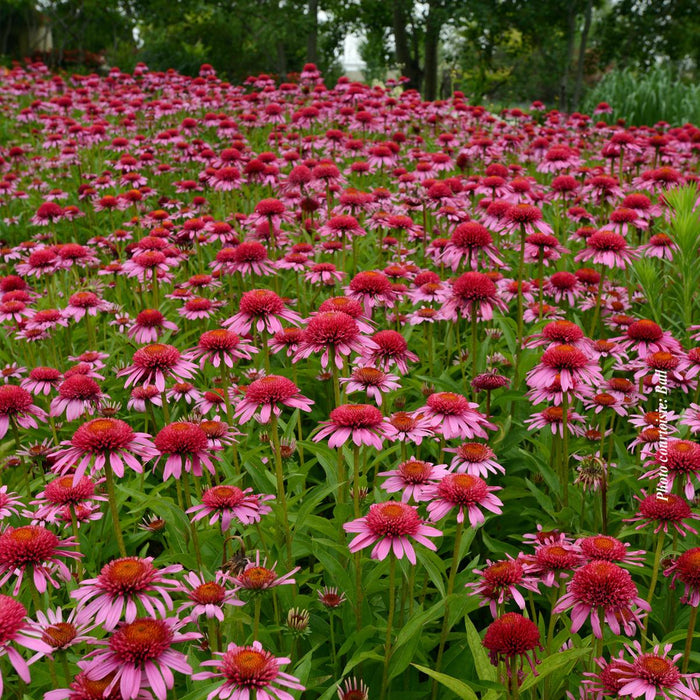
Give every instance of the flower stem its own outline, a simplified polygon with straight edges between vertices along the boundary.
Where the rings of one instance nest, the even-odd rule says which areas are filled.
[[[689,623],[688,624],[688,631],[685,644],[682,666],[682,673],[686,673],[688,669],[690,659],[690,655],[692,647],[692,643],[695,627],[698,612],[698,608],[696,605],[695,607],[691,607]]]
[[[395,609],[395,578],[396,558],[392,555],[390,558],[389,581],[389,606],[385,642],[385,651],[383,668],[382,683],[380,695],[380,700],[385,700],[388,684],[388,677],[389,665],[392,649],[391,640],[392,634],[393,620]]]
[[[277,485],[277,496],[279,500],[281,511],[281,524],[283,531],[287,554],[287,562],[290,568],[292,564],[292,549],[291,532],[289,528],[287,503],[285,491],[283,470],[278,429],[278,421],[277,416],[273,412],[271,416],[271,437],[273,445],[273,455],[275,466],[275,470]]]
[[[594,333],[597,329],[600,310],[602,299],[603,289],[607,268],[603,268],[600,278],[593,319],[591,325],[588,336],[592,338]]]
[[[569,399],[568,394],[565,390],[562,394],[562,443],[561,466],[561,475],[562,497],[564,507],[568,506],[568,493],[569,479],[568,470],[569,460],[568,439],[569,435],[568,424],[568,409]]]
[[[109,507],[113,522],[113,526],[118,547],[119,553],[122,558],[127,556],[126,550],[119,518],[119,510],[116,501],[115,487],[112,469],[108,459],[105,462],[105,473]]]
[[[655,552],[652,574],[649,590],[646,600],[649,605],[653,598],[658,576],[661,557],[665,536],[663,531],[660,531],[658,535],[657,546]],[[642,637],[642,650],[646,648],[647,633],[650,617],[650,613],[648,613],[644,623],[644,627]]]
[[[463,528],[463,522],[457,522],[453,553],[445,596],[446,600],[450,597],[453,592],[459,561]],[[449,602],[446,601],[435,669],[439,673],[441,669],[442,659],[449,630]],[[438,685],[436,679],[433,682],[431,696],[432,700],[436,700],[437,696]]]

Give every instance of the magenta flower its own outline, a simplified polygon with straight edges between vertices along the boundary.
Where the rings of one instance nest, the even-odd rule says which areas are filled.
[[[427,397],[426,406],[420,411],[426,419],[431,420],[432,428],[435,432],[443,435],[445,439],[451,439],[459,437],[461,439],[471,439],[475,437],[487,438],[486,429],[495,430],[496,426],[487,420],[485,416],[478,411],[478,404],[469,402],[464,396],[450,392],[436,392]]]
[[[284,689],[305,690],[304,686],[300,684],[297,678],[281,671],[281,666],[291,663],[289,658],[275,657],[263,648],[259,642],[254,641],[251,646],[240,646],[230,643],[224,652],[214,652],[218,658],[202,662],[201,666],[215,667],[215,672],[206,671],[193,674],[193,680],[223,680],[222,684],[207,695],[207,700],[232,698],[234,700],[246,700],[253,697],[257,700],[292,700],[292,696]]]
[[[350,394],[359,391],[363,391],[381,407],[382,401],[382,393],[387,393],[400,388],[397,375],[388,374],[373,367],[357,367],[352,373],[350,377],[339,379],[340,383],[344,385],[346,394]]]
[[[29,665],[40,656],[51,653],[52,649],[47,643],[31,635],[31,627],[26,618],[27,610],[20,602],[8,596],[0,594],[0,658],[6,656],[12,666],[22,680],[27,684],[31,681]],[[28,662],[24,660],[15,647],[11,646],[13,643],[38,653]],[[3,694],[4,684],[1,667],[0,670],[0,698]]]
[[[364,444],[381,449],[383,440],[386,434],[386,424],[381,412],[377,407],[366,404],[344,404],[332,410],[330,416],[330,420],[320,423],[324,426],[314,437],[312,441],[317,442],[327,437],[329,447],[333,448],[342,446],[349,438],[357,446]]]
[[[295,584],[294,574],[300,570],[300,567],[296,567],[287,573],[279,577],[275,571],[276,562],[270,567],[268,567],[266,558],[260,561],[260,552],[257,550],[255,560],[248,559],[243,571],[233,578],[232,581],[238,588],[248,590],[254,593],[258,592],[281,585],[290,585]]]
[[[140,348],[134,353],[131,366],[121,370],[116,375],[128,377],[124,387],[139,383],[145,385],[154,384],[160,392],[164,392],[166,378],[182,381],[192,378],[196,371],[196,365],[188,360],[184,359],[176,348],[170,345],[155,343]]]
[[[550,346],[543,354],[538,365],[527,374],[527,382],[528,386],[538,389],[549,387],[555,380],[559,380],[562,391],[566,392],[574,388],[578,382],[593,386],[603,385],[604,379],[597,363],[589,358],[584,351],[572,345],[564,344]]]
[[[471,589],[489,603],[490,611],[494,618],[497,616],[497,606],[513,599],[520,609],[525,610],[526,602],[518,586],[532,592],[539,593],[538,582],[529,572],[531,567],[523,559],[514,559],[508,554],[506,559],[494,563],[487,559],[487,566],[482,570],[476,569],[472,572],[480,577],[476,582],[467,583],[465,587]]]
[[[674,589],[676,584],[679,580],[683,584],[684,588],[683,596],[681,598],[681,603],[686,603],[693,607],[700,607],[700,547],[696,547],[685,551],[668,567],[664,571],[664,575],[668,577],[672,577],[670,587]]]
[[[155,448],[159,451],[161,456],[166,458],[163,473],[163,481],[167,480],[171,476],[180,479],[183,468],[196,476],[202,476],[202,466],[206,467],[211,474],[215,474],[215,468],[211,458],[207,435],[199,425],[191,422],[177,422],[166,425],[157,435],[154,440]]]
[[[185,619],[191,622],[197,622],[199,618],[203,616],[207,619],[216,619],[223,623],[224,619],[223,607],[227,605],[241,606],[245,603],[237,598],[235,589],[226,586],[232,583],[230,575],[220,571],[215,571],[215,580],[208,580],[201,574],[189,571],[184,577],[184,583],[181,590],[186,593],[188,600],[180,605],[177,611],[178,615],[185,611],[191,610]]]
[[[385,559],[391,550],[399,560],[405,555],[412,564],[416,565],[416,556],[411,539],[434,551],[438,548],[429,538],[441,536],[443,532],[424,523],[419,516],[416,508],[405,503],[390,501],[371,505],[367,515],[342,525],[345,531],[358,534],[349,544],[350,551],[355,552],[372,545],[371,558],[381,560]]]
[[[251,355],[260,351],[248,341],[240,338],[237,334],[232,331],[224,329],[209,330],[201,335],[197,346],[184,354],[187,359],[200,360],[200,369],[204,368],[205,364],[209,363],[215,368],[220,367],[222,363],[229,368],[233,368],[235,361],[239,359],[251,359]]]
[[[601,617],[616,635],[622,634],[622,629],[627,636],[634,636],[637,625],[641,625],[641,610],[650,611],[650,605],[638,595],[637,588],[628,572],[615,564],[607,561],[597,560],[585,565],[576,571],[568,585],[567,592],[555,605],[553,612],[558,614],[571,608],[572,634],[577,632],[590,616],[593,633],[597,638],[602,638]]]
[[[381,487],[388,493],[402,492],[402,502],[407,503],[412,499],[416,502],[429,500],[430,496],[427,492],[429,486],[434,484],[448,474],[445,464],[435,465],[429,462],[414,459],[410,459],[399,464],[395,470],[378,472],[377,476],[387,476]]]
[[[458,508],[457,522],[462,523],[464,519],[464,511],[466,510],[471,526],[476,527],[486,521],[481,507],[496,514],[501,514],[502,501],[492,494],[502,488],[495,486],[489,486],[479,477],[468,474],[447,474],[437,483],[426,488],[425,495],[432,499],[428,504],[427,509],[432,521],[439,521],[454,508]]]
[[[166,700],[167,692],[174,684],[173,670],[188,675],[193,673],[184,653],[174,650],[171,645],[200,638],[201,634],[194,632],[180,633],[179,629],[184,623],[174,618],[159,619],[139,618],[129,623],[122,623],[107,640],[98,642],[106,648],[91,652],[86,658],[84,669],[87,679],[99,681],[113,673],[113,678],[102,694],[108,698],[112,690],[118,688],[124,700],[136,700],[144,688],[150,688],[158,700]]]
[[[282,299],[272,291],[265,289],[256,289],[245,292],[242,296],[239,306],[239,312],[225,321],[222,325],[240,335],[247,335],[254,326],[258,333],[265,331],[269,334],[274,334],[282,330],[283,326],[281,321],[283,320],[293,325],[301,324],[301,318],[297,313],[286,308]]]
[[[235,486],[221,484],[203,491],[201,504],[194,506],[185,511],[189,514],[194,514],[191,520],[195,522],[210,516],[209,522],[210,526],[221,520],[221,531],[227,531],[235,519],[243,524],[250,524],[259,522],[262,516],[271,512],[271,508],[264,501],[274,500],[274,495],[258,494],[252,494],[252,487],[243,490]]]
[[[108,630],[114,629],[122,618],[127,622],[132,622],[139,614],[139,605],[146,614],[164,617],[173,609],[173,602],[168,591],[178,590],[179,584],[176,580],[167,578],[167,575],[181,571],[183,567],[178,564],[167,566],[159,569],[153,566],[153,558],[127,557],[113,560],[103,567],[98,577],[81,581],[79,587],[71,593],[71,597],[77,600],[79,608],[84,610],[87,615]]]
[[[20,387],[12,385],[0,385],[0,439],[5,436],[12,423],[24,428],[38,428],[37,420],[46,421],[46,412],[33,404],[32,396],[28,391]]]
[[[244,398],[237,404],[234,416],[242,423],[247,423],[259,409],[260,410],[259,419],[261,423],[269,423],[273,414],[278,417],[281,415],[281,406],[296,408],[306,412],[310,412],[313,401],[301,395],[296,385],[290,380],[282,376],[274,375],[269,375],[253,381],[245,390]]]

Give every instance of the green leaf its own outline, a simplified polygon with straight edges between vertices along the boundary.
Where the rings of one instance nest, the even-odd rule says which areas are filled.
[[[416,664],[411,665],[423,673],[436,680],[441,684],[456,694],[462,700],[479,700],[475,692],[466,684],[462,681],[445,674],[437,672],[429,668]]]
[[[490,662],[487,655],[478,632],[468,616],[465,616],[465,623],[467,640],[474,662],[478,678],[481,680],[491,681],[495,681],[497,676],[497,670]]]
[[[577,659],[585,655],[590,654],[590,649],[585,648],[567,650],[563,652],[553,654],[544,660],[538,667],[538,675],[530,674],[525,680],[520,688],[521,692],[527,690],[536,686],[545,678],[557,670],[570,664],[572,668]]]

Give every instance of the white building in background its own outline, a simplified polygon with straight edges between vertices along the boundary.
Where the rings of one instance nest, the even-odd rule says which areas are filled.
[[[364,77],[363,73],[366,67],[365,63],[360,56],[359,48],[361,37],[356,34],[350,34],[345,37],[343,45],[343,52],[340,59],[344,75],[354,81],[362,81]]]

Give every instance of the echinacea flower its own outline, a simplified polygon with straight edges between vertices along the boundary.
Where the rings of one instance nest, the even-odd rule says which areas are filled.
[[[407,503],[412,499],[416,502],[429,500],[430,496],[426,494],[426,488],[442,479],[448,472],[444,464],[436,465],[425,461],[414,459],[410,459],[400,463],[396,469],[377,473],[377,476],[384,476],[389,477],[382,483],[382,488],[388,493],[402,492],[402,502]]]
[[[428,538],[441,536],[442,532],[431,526],[425,524],[421,519],[416,508],[405,503],[391,501],[371,505],[367,515],[344,524],[343,529],[347,532],[358,533],[349,545],[350,553],[374,545],[371,554],[372,559],[384,560],[392,550],[394,555],[400,559],[405,555],[412,564],[416,565],[416,556],[411,539],[435,551],[437,546]]]
[[[534,622],[517,613],[509,612],[496,619],[488,628],[483,640],[483,646],[488,650],[491,663],[495,666],[501,661],[506,661],[508,673],[511,673],[511,660],[520,657],[520,667],[521,671],[525,659],[535,673],[535,664],[539,662],[535,650],[538,648],[542,649],[539,629]],[[516,678],[513,682],[520,682]]]
[[[562,391],[567,392],[580,382],[588,385],[595,386],[602,384],[604,380],[598,364],[594,360],[590,359],[584,351],[572,345],[564,344],[558,344],[549,346],[540,359],[540,363],[527,374],[527,385],[536,388],[548,387],[558,378]]]
[[[45,421],[47,416],[45,411],[33,404],[32,396],[26,389],[12,385],[0,385],[0,440],[4,437],[11,425],[17,425],[23,428],[34,428],[38,427],[37,420]]]
[[[489,486],[480,477],[462,473],[450,473],[445,476],[436,484],[429,486],[424,493],[433,500],[428,503],[427,510],[432,521],[439,521],[454,508],[458,508],[457,517],[457,522],[461,524],[464,520],[464,511],[466,510],[471,527],[476,527],[486,521],[481,508],[496,514],[501,514],[502,500],[491,494],[495,491],[502,490],[497,486]]]
[[[134,339],[138,344],[147,343],[155,343],[161,335],[169,331],[177,334],[178,326],[172,322],[167,320],[163,314],[157,309],[145,309],[139,312],[133,324],[129,328],[127,332],[127,336]]]
[[[418,355],[408,350],[408,343],[400,332],[388,329],[376,332],[371,338],[371,342],[363,341],[364,346],[361,354],[363,363],[375,366],[386,372],[393,367],[401,374],[406,374],[408,370],[408,362],[418,362]]]
[[[0,487],[0,521],[1,521],[14,515],[19,515],[19,508],[23,506],[23,503],[16,493],[8,491],[8,485],[4,485]]]
[[[340,447],[350,439],[356,446],[366,445],[381,449],[383,440],[386,433],[385,421],[378,407],[366,404],[345,404],[331,410],[330,419],[321,423],[322,429],[312,438],[315,443],[327,437],[330,448]]]
[[[620,635],[623,628],[625,634],[632,636],[641,622],[639,610],[650,611],[650,605],[638,595],[637,588],[628,572],[612,562],[597,560],[585,565],[576,571],[568,585],[567,592],[555,605],[553,612],[558,614],[571,608],[572,634],[577,632],[590,616],[594,637],[602,638],[601,621],[605,621],[615,634]]]
[[[465,273],[455,280],[452,285],[452,296],[443,304],[440,314],[442,319],[456,321],[459,315],[466,319],[478,319],[482,321],[492,320],[494,308],[504,312],[508,309],[505,301],[499,297],[496,285],[490,277],[484,273],[472,271]]]
[[[660,697],[664,700],[695,700],[697,694],[689,684],[695,676],[681,673],[676,664],[683,655],[679,653],[672,656],[672,644],[656,645],[649,651],[645,653],[637,640],[631,646],[626,644],[625,648],[632,658],[631,662],[623,661],[616,666],[616,674],[620,678],[621,686],[617,691],[618,698],[630,697],[635,698],[643,696],[648,700]]]
[[[466,442],[455,448],[445,448],[445,452],[454,453],[455,455],[450,464],[450,469],[458,473],[465,473],[485,478],[491,473],[505,473],[505,468],[496,461],[496,455],[490,447],[481,443],[473,442]]]
[[[182,590],[186,593],[188,600],[182,603],[177,611],[178,615],[186,611],[190,611],[185,619],[195,622],[202,616],[208,619],[215,619],[224,622],[224,613],[223,609],[225,605],[241,606],[245,604],[236,597],[236,591],[232,586],[231,575],[216,570],[214,580],[207,579],[204,575],[193,572],[189,572],[185,575]]]
[[[93,500],[106,501],[108,497],[96,494],[95,483],[90,478],[83,476],[76,483],[72,474],[68,474],[54,479],[46,485],[44,491],[40,493],[37,499],[31,502],[31,505],[39,506],[33,516],[37,521],[54,522],[67,508],[74,511],[79,507],[88,503]]]
[[[163,476],[164,481],[173,475],[177,480],[181,477],[182,469],[197,476],[202,476],[202,466],[206,467],[211,474],[215,474],[215,468],[211,458],[208,439],[203,429],[195,423],[184,421],[167,424],[155,437],[154,444],[161,457],[165,457]]]
[[[421,411],[422,415],[431,422],[432,429],[446,439],[458,438],[463,439],[471,439],[475,437],[487,438],[486,429],[495,430],[496,426],[487,420],[485,416],[478,411],[478,404],[468,401],[464,396],[451,392],[437,392],[428,396],[425,407]]]
[[[276,375],[269,375],[254,381],[245,388],[245,395],[235,408],[234,416],[242,423],[248,422],[259,409],[259,420],[263,423],[269,423],[273,414],[278,418],[281,414],[281,406],[310,412],[313,401],[301,395],[295,383],[285,377]]]
[[[231,698],[238,700],[244,700],[253,697],[257,700],[291,700],[292,695],[283,689],[304,690],[305,688],[295,677],[281,671],[281,666],[291,663],[289,658],[277,657],[265,650],[257,640],[249,646],[238,646],[231,642],[224,652],[214,652],[218,658],[202,662],[201,666],[215,667],[215,672],[206,671],[193,674],[193,680],[222,680],[222,684],[207,695],[207,700]]]
[[[154,384],[160,392],[164,392],[166,378],[181,381],[189,379],[196,373],[196,365],[182,357],[179,351],[174,346],[158,343],[154,343],[138,349],[134,354],[132,360],[132,365],[121,370],[116,375],[120,377],[127,376],[125,387],[140,383],[144,385]]]
[[[354,369],[350,377],[342,378],[338,381],[345,386],[345,391],[347,395],[358,391],[363,391],[381,407],[382,401],[382,393],[387,393],[400,388],[397,375],[388,374],[380,370],[373,367],[359,367]]]
[[[253,488],[248,488],[243,490],[236,486],[220,484],[207,489],[202,493],[201,504],[193,506],[186,511],[189,514],[194,514],[191,519],[194,523],[209,516],[209,524],[212,525],[221,519],[221,530],[225,531],[229,529],[233,521],[237,520],[243,524],[250,524],[259,522],[262,516],[269,513],[272,509],[264,502],[275,499],[273,495],[259,494],[252,494]]]
[[[273,291],[265,289],[255,289],[246,292],[242,295],[239,305],[239,311],[235,315],[224,321],[222,325],[240,335],[247,335],[254,326],[258,334],[264,331],[272,335],[282,330],[282,320],[293,325],[301,324],[301,318],[297,313],[286,308],[283,300]]]
[[[693,607],[700,607],[700,547],[696,547],[685,551],[677,558],[673,564],[664,570],[664,575],[671,578],[670,588],[674,588],[678,580],[684,585],[684,591],[680,603],[687,603]]]
[[[165,617],[168,611],[173,609],[173,602],[170,593],[179,589],[179,582],[166,576],[182,571],[182,565],[175,564],[159,568],[153,565],[153,558],[126,557],[113,560],[104,565],[96,578],[82,580],[78,588],[71,593],[71,597],[78,601],[78,607],[107,630],[113,630],[122,619],[131,623],[138,615],[139,606],[148,615]]]
[[[0,594],[0,658],[6,656],[12,666],[24,683],[31,683],[29,665],[40,656],[51,653],[52,649],[46,642],[29,634],[31,627],[27,619],[27,610],[20,602],[9,596]],[[12,644],[13,643],[37,652],[37,655],[27,663]],[[3,694],[4,684],[1,667],[0,670],[0,698]]]
[[[200,634],[196,632],[180,633],[179,629],[184,623],[174,618],[159,619],[151,618],[138,618],[129,623],[123,623],[102,643],[106,647],[89,653],[83,668],[88,680],[101,680],[113,673],[112,680],[104,691],[104,697],[109,697],[112,690],[118,687],[123,700],[136,700],[144,688],[150,688],[158,700],[166,700],[167,692],[174,684],[173,670],[188,675],[192,675],[192,669],[183,653],[174,649],[171,645],[200,638]]]
[[[54,455],[53,469],[58,472],[73,473],[73,483],[77,484],[89,468],[91,476],[103,469],[107,463],[118,477],[124,477],[125,465],[138,473],[143,473],[143,464],[156,457],[158,453],[148,434],[136,432],[125,422],[114,418],[97,418],[85,423],[78,428],[69,442],[62,443],[66,448],[58,450]]]
[[[30,621],[32,632],[51,648],[52,652],[64,650],[76,645],[86,643],[94,643],[95,639],[86,634],[96,627],[97,623],[91,620],[89,615],[82,610],[73,609],[64,621],[63,610],[59,607],[53,610],[49,609],[45,612],[40,610],[35,611],[36,621]]]
[[[235,361],[239,359],[251,359],[251,354],[257,353],[258,349],[245,339],[241,339],[237,334],[230,330],[224,329],[208,330],[200,336],[197,346],[184,354],[188,359],[199,360],[200,368],[204,368],[205,364],[209,363],[215,368],[220,367],[222,363],[229,368],[233,368]]]
[[[490,611],[493,616],[497,617],[497,607],[512,598],[521,610],[525,610],[526,604],[525,600],[518,588],[518,585],[529,591],[539,593],[538,581],[528,573],[529,567],[525,561],[520,559],[514,559],[508,555],[505,560],[494,562],[487,559],[487,566],[482,570],[476,569],[472,572],[480,577],[480,581],[468,583],[465,587],[473,589],[474,593],[481,595],[484,600],[489,602]]]
[[[686,536],[688,531],[696,535],[699,533],[686,521],[700,520],[700,514],[694,513],[688,502],[679,496],[669,493],[661,496],[657,493],[647,494],[642,490],[643,499],[635,495],[635,499],[639,501],[639,508],[637,514],[632,518],[627,518],[625,522],[639,522],[635,529],[639,530],[648,525],[653,526],[653,531],[656,535],[662,530],[666,534],[672,525],[681,536]]]
[[[83,555],[68,548],[78,547],[78,542],[73,536],[62,540],[51,531],[39,525],[26,525],[17,528],[7,527],[0,535],[0,585],[4,585],[11,577],[17,576],[12,595],[17,595],[27,568],[31,571],[33,585],[39,593],[45,592],[49,583],[55,588],[61,587],[54,575],[63,581],[71,580],[71,573],[62,558],[77,559]]]
[[[258,550],[254,560],[248,559],[246,564],[241,572],[231,580],[238,588],[246,590],[253,594],[261,592],[280,585],[290,585],[295,584],[294,574],[300,570],[300,567],[296,567],[279,577],[275,570],[277,562],[268,568],[266,558],[260,559],[260,553]]]

